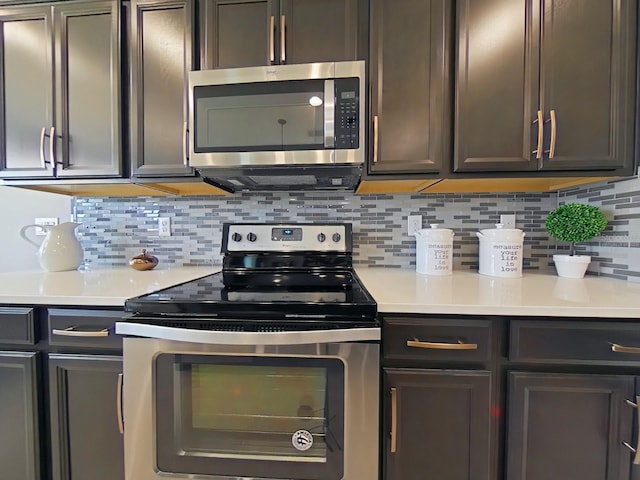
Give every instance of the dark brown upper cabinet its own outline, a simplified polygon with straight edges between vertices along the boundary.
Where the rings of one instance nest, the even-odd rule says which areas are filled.
[[[187,129],[188,115],[188,72],[193,69],[193,51],[192,40],[193,8],[191,0],[132,0],[129,30],[130,83],[131,157],[132,175],[142,177],[166,177],[195,176],[194,170],[188,165],[188,133]]]
[[[0,67],[0,99],[2,114],[0,121],[0,178],[111,177],[122,175],[121,133],[120,4],[115,1],[72,1],[28,6],[0,8],[0,48],[2,52]]]
[[[451,142],[451,65],[453,20],[452,15],[452,2],[447,0],[371,0],[370,53],[370,86],[371,112],[369,164],[368,173],[373,174],[410,174],[439,173],[450,162]]]
[[[460,0],[457,5],[458,44],[456,82],[454,172],[580,171],[606,171],[623,174],[631,173],[633,167],[634,121],[636,83],[636,0]]]
[[[200,0],[200,56],[202,69],[209,69],[317,62],[340,61],[363,59],[366,52],[366,25],[368,12],[366,0]]]

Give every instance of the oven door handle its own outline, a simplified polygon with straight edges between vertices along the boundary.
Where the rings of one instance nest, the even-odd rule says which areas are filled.
[[[237,332],[204,330],[172,327],[128,321],[124,322],[116,322],[116,334],[197,343],[224,345],[285,345],[318,344],[369,341],[379,341],[381,337],[381,330],[379,326],[374,327],[335,329],[308,331],[249,332]]]

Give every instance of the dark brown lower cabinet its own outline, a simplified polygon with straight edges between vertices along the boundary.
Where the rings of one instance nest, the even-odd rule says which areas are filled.
[[[22,352],[2,351],[0,355],[0,478],[15,480],[40,480],[42,476],[38,405],[38,389],[37,358],[39,354],[34,352]]]
[[[489,480],[491,441],[491,373],[487,371],[439,370],[412,368],[384,368],[384,396],[383,403],[385,411],[384,466],[384,479],[391,480],[424,479],[451,480]]]
[[[629,478],[631,465],[629,450],[623,442],[633,447],[633,424],[636,413],[632,404],[636,403],[635,390],[636,377],[627,375],[563,374],[511,371],[508,375],[508,416],[506,441],[507,465],[506,480],[621,480]]]
[[[123,438],[119,430],[117,414],[117,394],[118,378],[122,370],[122,360],[120,356],[103,355],[49,354],[49,366],[52,466],[53,480],[124,480],[124,461]]]

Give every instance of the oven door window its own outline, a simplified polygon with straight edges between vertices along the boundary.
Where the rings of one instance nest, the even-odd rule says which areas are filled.
[[[344,416],[344,364],[340,359],[317,357],[308,358],[263,356],[160,354],[155,361],[154,387],[156,424],[157,468],[160,472],[190,474],[267,478],[292,478],[304,480],[340,480],[343,474]]]
[[[313,150],[324,149],[324,81],[320,80],[288,81],[194,87],[193,93],[194,97],[195,141],[194,148],[196,153]]]

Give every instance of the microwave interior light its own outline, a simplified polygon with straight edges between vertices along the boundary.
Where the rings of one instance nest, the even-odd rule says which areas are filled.
[[[319,97],[314,95],[315,96],[310,97],[309,100],[309,104],[312,106],[317,107],[323,104],[323,100]]]

